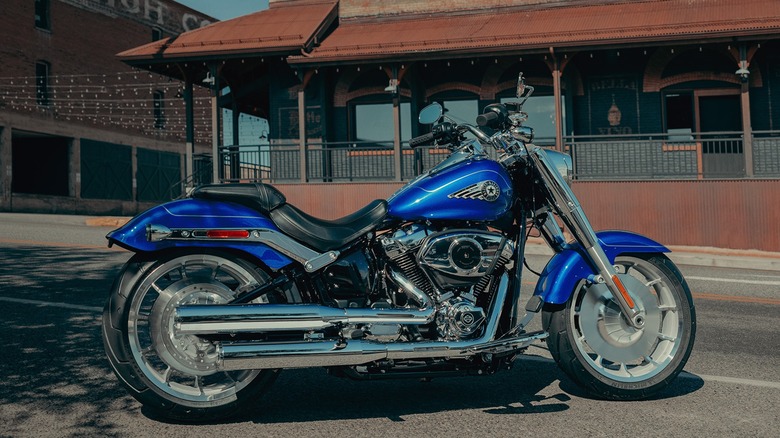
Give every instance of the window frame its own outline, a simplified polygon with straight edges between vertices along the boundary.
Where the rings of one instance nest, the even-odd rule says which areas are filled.
[[[34,24],[36,28],[42,30],[51,31],[51,0],[34,0]]]

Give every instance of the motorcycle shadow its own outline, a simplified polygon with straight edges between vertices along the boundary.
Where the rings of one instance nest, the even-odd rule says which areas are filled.
[[[570,397],[556,388],[554,384],[560,377],[554,363],[540,363],[518,360],[512,370],[488,376],[451,377],[435,378],[429,381],[412,380],[358,381],[341,379],[325,375],[323,371],[307,370],[285,370],[258,407],[258,414],[249,419],[257,423],[279,423],[378,418],[386,418],[392,421],[405,421],[403,416],[463,410],[480,410],[486,414],[511,415],[553,413],[567,410]]]
[[[434,379],[430,381],[408,380],[366,381],[351,381],[325,375],[324,370],[288,370],[283,373],[257,408],[257,414],[245,419],[261,424],[308,422],[328,420],[346,420],[383,418],[402,423],[405,416],[467,410],[475,410],[492,415],[521,415],[563,412],[569,409],[573,398],[588,399],[593,398],[562,373],[551,359],[528,355],[517,360],[512,370],[493,375]],[[655,400],[680,397],[694,392],[703,387],[703,380],[693,374],[683,373],[665,390],[648,400]],[[599,400],[603,403],[624,403]]]

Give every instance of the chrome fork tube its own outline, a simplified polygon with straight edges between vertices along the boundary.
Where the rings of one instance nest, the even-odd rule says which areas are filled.
[[[543,149],[538,147],[533,149],[529,155],[533,161],[550,194],[553,206],[575,238],[584,248],[598,275],[597,281],[605,283],[619,305],[624,316],[629,324],[638,329],[644,325],[644,319],[620,280],[615,269],[604,252],[593,229],[573,191],[565,182],[560,174],[551,165]]]

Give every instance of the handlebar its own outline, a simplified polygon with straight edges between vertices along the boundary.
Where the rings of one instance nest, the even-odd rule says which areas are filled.
[[[435,139],[435,134],[432,132],[416,137],[412,138],[409,142],[409,147],[413,148],[429,142]]]
[[[476,120],[478,126],[482,127],[487,126],[491,126],[492,124],[491,122],[497,121],[499,119],[499,115],[496,112],[490,111],[489,112],[479,115]]]

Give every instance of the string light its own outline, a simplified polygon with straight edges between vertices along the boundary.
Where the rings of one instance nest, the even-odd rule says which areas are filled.
[[[45,95],[41,95],[38,78],[34,76],[0,77],[0,107],[15,111],[41,115],[55,120],[76,121],[141,133],[163,140],[180,141],[184,139],[187,121],[185,103],[181,97],[184,84],[169,77],[137,70],[104,74],[80,74],[49,76],[45,88]],[[197,88],[194,90],[193,107],[196,142],[211,143],[211,98],[209,90]],[[162,117],[155,118],[155,102],[162,104]],[[157,90],[162,93],[162,98],[155,99]]]

